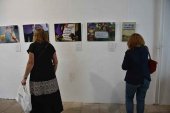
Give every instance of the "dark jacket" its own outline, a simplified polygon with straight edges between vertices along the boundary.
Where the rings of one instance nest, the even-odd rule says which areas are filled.
[[[125,78],[125,81],[130,84],[137,85],[142,84],[144,79],[148,79],[149,81],[151,80],[149,71],[148,62],[148,50],[146,46],[140,46],[142,47],[137,47],[130,49],[126,51],[122,65],[122,69],[125,70],[127,70]]]

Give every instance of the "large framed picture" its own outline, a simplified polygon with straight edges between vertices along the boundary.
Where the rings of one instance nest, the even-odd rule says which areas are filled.
[[[19,30],[17,25],[11,25],[7,26],[0,26],[0,43],[16,43],[20,41],[19,36]]]
[[[55,33],[55,40],[58,42],[70,42],[81,41],[81,23],[59,23],[61,24],[56,24],[54,25]]]
[[[115,23],[113,22],[93,22],[91,23],[87,23],[87,40],[90,41],[115,41]]]
[[[49,29],[48,24],[26,24],[28,25],[23,25],[24,37],[25,42],[33,42],[33,37],[35,29],[38,28],[43,29],[48,37],[49,39]]]

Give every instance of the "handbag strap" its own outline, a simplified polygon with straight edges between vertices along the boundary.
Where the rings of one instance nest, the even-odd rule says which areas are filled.
[[[151,56],[149,50],[148,51],[149,55],[149,59],[151,59]]]
[[[151,59],[151,54],[150,56],[149,48],[146,46],[145,46],[148,51],[149,59]]]

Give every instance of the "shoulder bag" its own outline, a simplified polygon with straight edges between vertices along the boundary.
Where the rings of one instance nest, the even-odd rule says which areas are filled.
[[[149,51],[148,49],[149,56],[148,63],[150,74],[151,74],[156,71],[157,65],[157,61],[156,61],[152,59],[151,60],[151,56]]]

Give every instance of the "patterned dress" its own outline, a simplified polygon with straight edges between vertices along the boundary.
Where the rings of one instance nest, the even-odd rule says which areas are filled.
[[[55,49],[50,43],[46,42],[40,43],[36,42],[32,42],[34,43],[31,43],[29,49],[27,50],[28,54],[30,52],[34,54],[34,65],[32,71],[31,69],[30,78],[30,91],[31,95],[32,111],[29,113],[59,113],[63,111],[63,107],[61,98],[60,91],[58,85],[57,79],[55,74],[54,69],[52,62],[52,58],[55,51]]]

